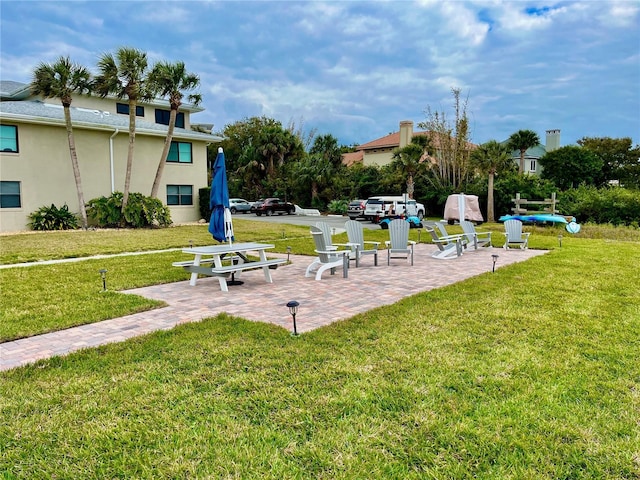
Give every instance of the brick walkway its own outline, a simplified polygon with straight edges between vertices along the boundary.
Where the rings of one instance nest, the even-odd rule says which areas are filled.
[[[286,304],[289,300],[297,300],[300,304],[297,320],[298,331],[304,333],[383,305],[388,305],[413,294],[454,283],[479,274],[490,272],[492,267],[492,254],[499,254],[496,269],[545,253],[538,250],[504,250],[500,248],[473,250],[454,260],[435,260],[429,255],[436,248],[429,244],[417,244],[415,250],[414,267],[404,260],[396,259],[387,267],[386,251],[380,251],[378,266],[374,268],[372,255],[365,257],[358,268],[349,268],[349,278],[345,279],[339,271],[333,276],[325,271],[321,281],[303,277],[307,266],[312,261],[311,257],[290,255],[291,264],[272,270],[273,284],[266,284],[262,270],[244,272],[241,277],[243,285],[229,287],[229,293],[221,293],[217,279],[208,277],[199,279],[196,286],[190,287],[187,281],[135,289],[124,292],[164,301],[169,305],[162,308],[37,336],[0,344],[0,370],[5,370],[46,358],[109,343],[117,342],[158,330],[167,330],[183,323],[197,321],[224,312],[250,320],[276,324],[288,330],[293,328]]]

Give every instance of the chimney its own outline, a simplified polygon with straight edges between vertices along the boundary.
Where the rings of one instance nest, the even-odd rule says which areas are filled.
[[[560,148],[560,129],[546,130],[546,152],[550,152],[559,148]]]
[[[399,148],[402,148],[410,143],[412,139],[413,133],[413,121],[410,120],[400,121],[400,131]]]

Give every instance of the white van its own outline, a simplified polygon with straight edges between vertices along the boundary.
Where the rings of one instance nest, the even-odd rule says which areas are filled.
[[[367,200],[364,213],[364,218],[374,223],[378,223],[384,218],[398,216],[404,214],[408,216],[417,216],[421,221],[425,213],[425,208],[423,204],[417,202],[413,199],[409,199],[407,195],[401,196],[395,196],[383,195],[371,197]]]

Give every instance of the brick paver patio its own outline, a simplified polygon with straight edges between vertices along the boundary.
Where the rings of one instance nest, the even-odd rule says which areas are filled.
[[[386,250],[379,253],[378,267],[374,267],[372,256],[365,257],[359,268],[349,268],[349,276],[346,280],[338,270],[334,276],[325,271],[321,281],[303,277],[312,257],[290,255],[291,263],[272,271],[274,283],[266,284],[262,270],[244,272],[241,277],[243,285],[231,286],[228,293],[221,292],[216,278],[200,278],[193,288],[186,281],[129,290],[125,292],[165,301],[167,307],[0,344],[0,370],[6,370],[42,359],[104,344],[121,341],[157,330],[168,330],[182,323],[198,321],[224,312],[250,320],[276,324],[288,330],[292,329],[291,318],[285,303],[296,299],[300,304],[297,320],[298,331],[304,333],[380,306],[394,303],[403,298],[424,291],[454,283],[476,275],[492,272],[492,254],[499,254],[496,269],[546,253],[539,250],[505,250],[498,248],[486,248],[476,251],[470,250],[461,257],[453,260],[437,260],[430,257],[435,248],[432,244],[418,244],[415,248],[414,267],[404,260],[396,259],[387,267]]]

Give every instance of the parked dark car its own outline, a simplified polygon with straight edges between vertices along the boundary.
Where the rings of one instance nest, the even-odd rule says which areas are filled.
[[[366,202],[366,200],[358,199],[351,201],[348,206],[347,214],[351,220],[355,220],[359,218],[364,218],[364,214]]]
[[[295,207],[292,203],[284,201],[278,198],[268,198],[259,203],[257,201],[251,208],[252,212],[259,216],[263,214],[269,216],[275,213],[281,215],[285,213],[289,215],[295,213]]]

